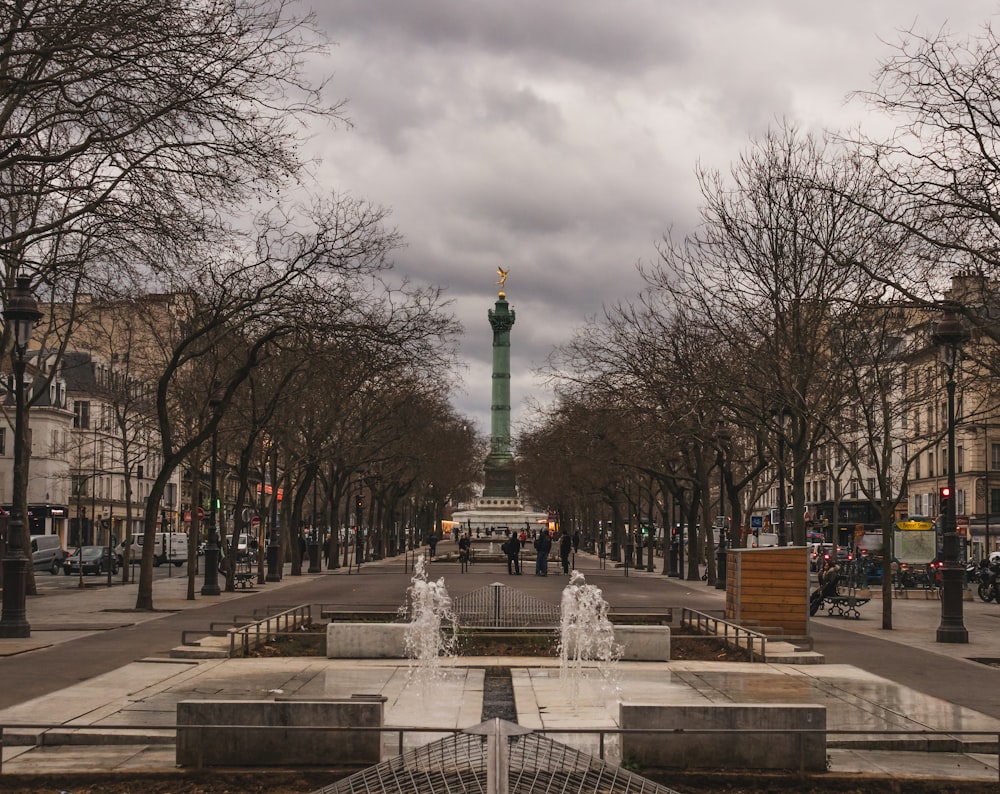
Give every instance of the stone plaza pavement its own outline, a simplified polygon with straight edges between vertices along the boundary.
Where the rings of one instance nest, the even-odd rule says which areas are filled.
[[[619,703],[814,703],[826,706],[831,772],[985,781],[1000,780],[995,747],[1000,729],[1000,668],[969,659],[1000,659],[1000,605],[966,601],[964,619],[970,633],[969,645],[943,645],[933,641],[941,604],[934,600],[894,600],[893,632],[881,630],[881,603],[876,599],[865,607],[860,621],[817,616],[812,622],[813,649],[827,658],[824,664],[700,662],[621,662],[610,673],[591,666],[578,681],[561,678],[557,660],[496,657],[444,659],[438,671],[413,670],[406,661],[307,658],[197,659],[170,657],[170,649],[181,644],[181,630],[207,627],[210,621],[247,613],[251,605],[333,604],[358,608],[389,608],[402,602],[412,568],[399,559],[365,565],[360,574],[341,569],[269,583],[249,591],[186,600],[186,580],[180,577],[155,582],[154,613],[134,613],[135,586],[96,587],[28,599],[32,636],[25,640],[0,639],[0,726],[4,726],[3,773],[166,770],[175,768],[173,726],[177,701],[195,698],[343,697],[358,693],[386,696],[386,725],[425,729],[404,734],[405,749],[441,736],[440,732],[472,726],[481,721],[485,666],[510,667],[519,724],[597,754],[598,736],[559,732],[582,727],[615,728]],[[720,615],[725,594],[702,583],[676,580],[657,573],[623,572],[581,553],[575,563],[615,608],[630,611],[674,609],[676,619],[682,605]],[[500,563],[480,563],[461,575],[457,565],[433,563],[431,577],[443,577],[452,597],[495,582],[510,584],[556,604],[566,581],[551,565],[549,577],[509,577]],[[399,734],[384,734],[384,758],[399,751]],[[608,760],[618,761],[618,741],[609,735],[604,747]]]

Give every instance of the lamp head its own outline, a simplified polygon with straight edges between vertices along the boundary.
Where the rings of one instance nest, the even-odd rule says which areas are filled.
[[[26,276],[18,276],[14,287],[9,291],[6,308],[4,313],[6,322],[12,325],[15,349],[18,356],[23,356],[27,350],[31,337],[33,329],[42,316],[42,312],[38,308],[38,304],[31,290],[31,279]]]
[[[940,318],[934,325],[931,340],[934,345],[945,348],[954,348],[968,342],[971,337],[971,333],[962,320],[958,311],[960,307],[958,303],[953,301],[946,301],[941,304],[942,313]]]

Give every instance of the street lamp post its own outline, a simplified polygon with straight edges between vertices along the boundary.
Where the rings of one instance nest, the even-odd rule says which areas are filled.
[[[719,530],[719,541],[717,549],[717,568],[716,589],[725,589],[727,573],[727,526],[725,506],[725,465],[726,455],[733,435],[726,425],[724,420],[720,419],[716,429],[717,459],[719,470],[719,513],[722,523]]]
[[[210,471],[210,495],[209,528],[205,551],[205,569],[203,585],[200,594],[213,596],[220,595],[221,591],[218,581],[219,561],[218,515],[217,468],[218,446],[218,432],[217,423],[212,433]],[[218,397],[214,392],[209,399],[208,404],[214,420],[220,401]]]
[[[968,643],[968,633],[963,621],[963,588],[964,572],[959,561],[958,536],[956,526],[956,506],[954,497],[956,482],[955,439],[955,369],[957,365],[960,346],[969,340],[970,334],[958,315],[958,305],[950,300],[942,305],[942,316],[935,324],[931,339],[933,344],[940,347],[947,372],[947,480],[949,492],[941,517],[943,523],[942,566],[941,622],[937,630],[936,641],[944,643]]]
[[[19,276],[8,296],[5,318],[9,330],[12,325],[13,337],[12,362],[15,379],[15,407],[12,506],[8,527],[6,552],[3,562],[3,578],[4,584],[0,625],[0,638],[25,638],[30,636],[30,625],[26,617],[27,561],[22,538],[27,497],[26,465],[30,450],[26,439],[25,358],[34,326],[42,316],[30,288],[30,277]]]
[[[777,441],[779,486],[778,497],[778,514],[779,518],[778,537],[779,546],[785,547],[787,542],[786,511],[786,487],[785,418],[791,414],[787,405],[781,404],[772,408],[772,413],[779,428]]]
[[[317,518],[317,489],[316,478],[314,478],[312,486],[312,524],[308,542],[308,547],[309,565],[307,571],[310,574],[322,572],[320,549],[320,541]]]
[[[270,449],[271,481],[271,500],[270,533],[267,550],[267,567],[266,582],[276,582],[281,580],[281,568],[279,561],[280,545],[278,521],[279,521],[278,500],[278,448],[273,442]]]

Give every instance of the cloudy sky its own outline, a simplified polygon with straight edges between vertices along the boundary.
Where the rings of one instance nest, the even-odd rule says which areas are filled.
[[[407,245],[394,258],[398,275],[444,287],[465,330],[460,349],[465,369],[453,382],[455,406],[489,432],[491,334],[486,315],[496,298],[497,266],[508,268],[507,297],[518,316],[512,334],[512,403],[515,428],[528,417],[527,399],[549,399],[534,370],[592,316],[640,292],[636,263],[655,259],[655,245],[667,232],[682,235],[697,222],[699,201],[694,175],[697,163],[725,170],[752,138],[784,118],[804,129],[842,129],[866,120],[863,106],[846,100],[849,92],[872,87],[872,74],[903,31],[974,33],[998,11],[998,0],[842,0],[833,3],[774,0],[311,0],[333,47],[319,68],[331,75],[330,96],[345,99],[352,128],[322,131],[309,142],[324,185],[387,206]]]

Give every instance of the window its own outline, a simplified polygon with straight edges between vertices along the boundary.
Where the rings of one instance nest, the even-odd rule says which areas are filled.
[[[0,428],[0,455],[6,455],[6,428]]]
[[[962,473],[964,469],[964,447],[959,445],[960,446],[956,446],[956,451],[955,464],[957,473]]]
[[[965,494],[965,490],[958,489],[956,493],[956,498],[955,509],[956,515],[966,515]]]
[[[934,454],[933,450],[929,450],[927,454],[928,468],[927,477],[934,477]]]
[[[1000,488],[990,488],[990,506],[989,511],[991,514],[1000,513]]]
[[[1000,443],[991,443],[991,459],[990,468],[994,471],[1000,471]]]
[[[90,401],[74,401],[74,420],[73,424],[74,428],[85,429],[90,429]]]
[[[914,479],[921,479],[921,456],[918,454],[914,460]]]

